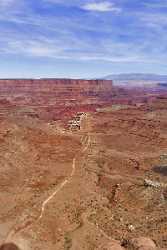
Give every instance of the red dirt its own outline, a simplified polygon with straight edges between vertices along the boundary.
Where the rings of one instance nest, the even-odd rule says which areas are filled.
[[[103,81],[35,80],[5,81],[0,80],[0,87],[0,174],[1,178],[0,187],[0,244],[14,242],[20,250],[40,249],[59,250],[63,249],[68,250],[114,249],[113,244],[119,249],[139,249],[131,243],[137,238],[136,242],[143,242],[142,237],[150,238],[144,242],[154,241],[156,247],[163,248],[167,247],[167,219],[166,215],[167,195],[166,175],[167,159],[167,92],[158,90],[144,89],[121,89],[112,86],[112,82]],[[67,123],[80,111],[88,113],[82,117],[80,130],[70,131]],[[159,184],[159,187],[147,186],[145,179]],[[42,205],[47,201],[43,215],[40,217]]]

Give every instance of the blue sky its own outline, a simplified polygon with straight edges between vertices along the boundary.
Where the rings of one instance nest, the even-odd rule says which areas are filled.
[[[167,74],[167,0],[61,0],[0,0],[0,78],[23,77],[79,77],[83,78],[94,77],[99,77],[114,73],[142,72]]]

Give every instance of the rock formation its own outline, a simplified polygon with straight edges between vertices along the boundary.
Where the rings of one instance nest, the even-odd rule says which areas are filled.
[[[113,88],[111,80],[94,80],[60,79],[38,79],[34,80],[28,79],[21,79],[9,80],[0,80],[0,116],[7,112],[15,112],[49,121],[54,120],[62,119],[62,117],[68,117],[75,112],[80,111],[95,110],[96,107],[107,102],[107,101],[111,99],[113,93],[112,88]]]

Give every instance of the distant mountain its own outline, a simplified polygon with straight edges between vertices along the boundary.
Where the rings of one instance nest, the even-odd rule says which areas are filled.
[[[158,81],[162,82],[166,81],[167,83],[167,75],[150,74],[134,73],[130,73],[128,74],[112,74],[104,77],[102,78],[108,80],[125,81],[133,80],[144,81]]]

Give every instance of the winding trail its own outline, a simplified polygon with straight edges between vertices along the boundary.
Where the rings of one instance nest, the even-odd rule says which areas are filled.
[[[7,235],[5,240],[4,243],[7,243],[10,239],[12,237],[16,234],[22,231],[33,224],[34,223],[38,221],[43,217],[45,210],[45,209],[47,205],[50,201],[52,199],[56,196],[56,194],[62,190],[64,186],[71,182],[73,175],[74,177],[76,166],[76,158],[73,158],[72,169],[72,171],[69,177],[62,182],[56,189],[42,204],[41,208],[41,212],[39,216],[34,220],[36,221],[32,220],[34,219],[26,221],[25,223],[16,229],[14,228],[16,225],[13,226],[11,230]]]
[[[42,203],[41,212],[41,213],[37,220],[40,220],[42,218],[45,211],[46,204],[47,205],[50,201],[50,200],[54,198],[55,195],[56,197],[56,194],[62,190],[64,186],[71,182],[72,179],[75,173],[76,167],[76,157],[78,156],[76,156],[73,158],[72,169],[70,176],[61,183],[59,187],[57,187],[55,191]],[[83,153],[87,150],[90,144],[90,135],[88,134],[87,136],[88,140],[87,145],[80,151]],[[83,114],[80,119],[80,123],[81,122],[85,115],[86,114]],[[86,115],[87,117],[87,114]]]
[[[62,182],[59,187],[55,188],[57,189],[53,192],[53,194],[48,197],[42,204],[41,211],[41,213],[37,220],[38,220],[42,219],[43,215],[44,214],[46,205],[50,202],[50,200],[54,198],[54,195],[55,197],[57,193],[62,190],[64,186],[68,184],[72,179],[73,175],[74,177],[76,166],[76,158],[73,159],[72,167],[72,171],[69,177]]]
[[[4,241],[4,243],[7,243],[13,236],[29,227],[36,222],[43,218],[47,204],[63,189],[66,185],[72,181],[74,174],[75,176],[76,166],[76,159],[78,154],[83,153],[88,149],[91,142],[90,136],[91,135],[87,134],[85,139],[87,140],[86,146],[73,158],[72,165],[72,170],[70,175],[62,182],[48,198],[42,203],[40,215],[35,219],[34,218],[30,218],[32,219],[27,221],[22,225],[16,229],[16,224],[14,225],[7,235]],[[80,118],[83,119],[83,117]]]
[[[88,148],[91,142],[91,139],[89,133],[88,136],[88,141],[86,146],[85,147],[82,151],[83,154],[86,150],[87,151]]]

